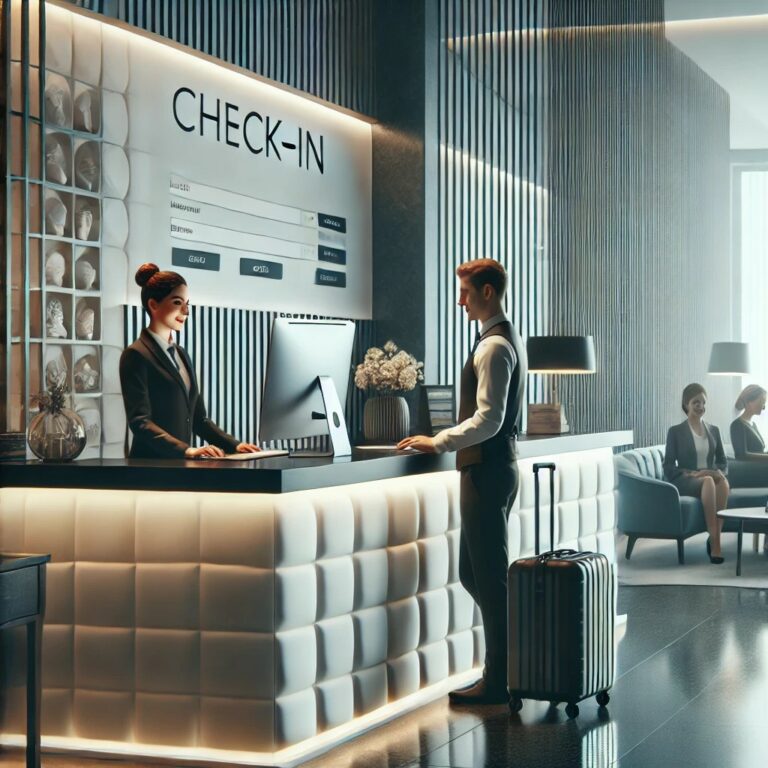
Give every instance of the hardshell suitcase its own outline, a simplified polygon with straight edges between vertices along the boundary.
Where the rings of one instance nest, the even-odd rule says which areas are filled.
[[[607,705],[614,674],[614,581],[611,564],[603,554],[565,549],[554,551],[554,463],[537,463],[533,468],[535,479],[535,557],[520,559],[511,564],[508,575],[508,684],[510,695],[509,709],[514,712],[521,710],[523,698],[547,700],[553,703],[567,702],[566,712],[570,718],[578,715],[577,702],[595,695],[600,706]],[[541,469],[550,469],[550,551],[539,554],[539,473]]]

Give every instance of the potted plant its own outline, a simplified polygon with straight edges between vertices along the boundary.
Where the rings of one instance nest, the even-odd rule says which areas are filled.
[[[365,439],[371,441],[396,442],[408,436],[410,428],[409,409],[406,400],[399,393],[411,391],[423,380],[423,364],[390,340],[384,344],[383,348],[373,347],[367,350],[363,362],[356,367],[354,380],[357,387],[373,394],[366,401],[364,411],[363,428]]]
[[[66,384],[61,381],[54,381],[46,392],[31,397],[31,404],[39,409],[39,413],[33,418],[28,427],[27,440],[32,452],[43,461],[68,461],[77,457],[86,446],[86,436],[85,425],[82,419],[76,412],[65,407],[68,391]]]

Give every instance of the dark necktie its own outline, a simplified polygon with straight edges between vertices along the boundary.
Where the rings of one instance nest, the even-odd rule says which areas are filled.
[[[175,346],[170,346],[166,349],[170,355],[172,361],[178,371],[180,371],[180,367],[175,353]]]
[[[480,331],[478,330],[476,333],[474,342],[471,350],[471,354],[474,354],[481,340],[482,336]]]

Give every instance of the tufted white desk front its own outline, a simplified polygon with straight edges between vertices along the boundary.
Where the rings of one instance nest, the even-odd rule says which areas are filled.
[[[5,551],[50,552],[44,654],[42,731],[44,748],[260,764],[292,764],[441,694],[481,666],[484,647],[478,612],[458,581],[458,475],[452,471],[435,472],[284,493],[237,493],[75,488],[3,487],[0,491],[0,541]],[[535,457],[557,461],[557,545],[600,550],[612,558],[615,511],[612,449],[608,446]],[[511,560],[533,550],[533,456],[520,461],[521,488],[508,522]],[[22,680],[12,673],[5,694],[3,738],[8,743],[21,741],[24,719]],[[4,658],[19,658],[20,648],[4,646]],[[548,488],[543,488],[543,507],[548,510]],[[520,451],[538,453],[546,443]]]

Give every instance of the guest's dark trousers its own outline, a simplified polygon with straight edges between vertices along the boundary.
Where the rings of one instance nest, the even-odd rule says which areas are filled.
[[[508,560],[507,525],[509,510],[517,494],[519,483],[517,463],[485,462],[468,466],[461,470],[460,497],[461,527],[459,569],[460,581],[479,606],[482,616],[486,648],[485,665],[485,678],[492,686],[507,686],[507,582]]]

